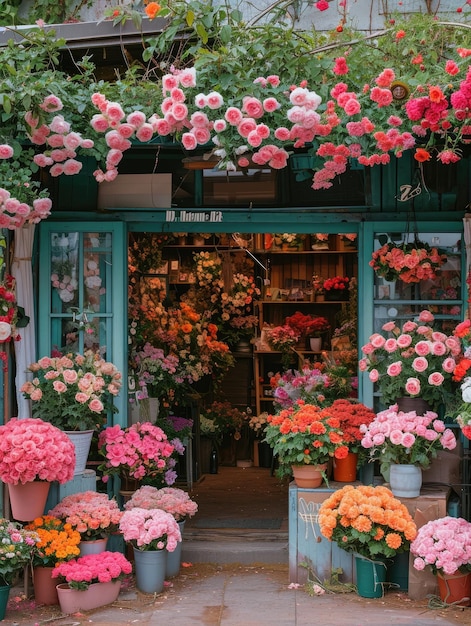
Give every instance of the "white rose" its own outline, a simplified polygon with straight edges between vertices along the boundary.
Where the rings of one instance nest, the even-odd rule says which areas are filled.
[[[12,332],[12,328],[10,324],[6,322],[0,322],[0,342],[4,342],[11,336]]]

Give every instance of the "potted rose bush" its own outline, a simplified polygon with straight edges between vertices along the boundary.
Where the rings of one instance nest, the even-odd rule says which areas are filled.
[[[369,373],[370,380],[378,385],[383,404],[392,405],[401,397],[419,398],[428,402],[432,410],[437,411],[447,402],[447,398],[454,393],[453,373],[461,350],[461,340],[453,334],[449,336],[434,327],[434,315],[426,309],[419,314],[417,321],[408,320],[400,326],[394,321],[388,322],[382,326],[382,333],[375,333],[369,337],[369,341],[361,348],[363,355],[359,362],[360,371]]]
[[[51,482],[55,481],[64,484],[73,478],[75,466],[75,447],[66,434],[52,424],[36,418],[21,419],[13,418],[0,427],[0,480],[7,485],[14,518],[21,521],[30,521],[43,514]]]

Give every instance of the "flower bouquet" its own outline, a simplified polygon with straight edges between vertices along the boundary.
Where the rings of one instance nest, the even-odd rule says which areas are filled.
[[[401,280],[406,283],[417,283],[421,281],[436,278],[436,272],[447,260],[446,255],[440,254],[438,250],[425,242],[415,241],[411,243],[402,243],[398,244],[391,242],[386,243],[373,253],[369,264],[378,275],[389,281]]]
[[[423,416],[419,415],[414,411],[406,412],[398,411],[397,404],[377,414],[374,420],[368,425],[360,425],[360,430],[363,434],[361,444],[369,453],[369,461],[379,460],[381,464],[381,472],[386,471],[390,463],[415,465],[425,469],[429,467],[432,459],[436,457],[439,450],[453,450],[457,444],[455,436],[434,411],[427,411]]]
[[[253,314],[253,309],[254,301],[260,297],[261,293],[254,280],[253,276],[248,276],[242,273],[235,273],[232,277],[232,286],[230,290],[224,291],[220,294],[220,321],[218,325],[222,340],[232,345],[237,344],[239,341],[252,338],[254,334],[254,330],[258,325],[258,316]]]
[[[99,354],[89,350],[83,355],[70,353],[59,357],[44,357],[37,362],[30,365],[28,369],[34,374],[34,379],[23,384],[21,390],[26,398],[31,399],[33,417],[39,417],[65,431],[92,430],[105,423],[109,411],[114,412],[113,397],[118,395],[121,385],[121,374],[112,363],[105,361]]]
[[[81,540],[81,534],[75,529],[69,523],[50,515],[45,515],[37,518],[32,522],[24,527],[27,530],[35,531],[39,537],[39,541],[35,546],[33,552],[33,566],[37,566],[48,567],[55,566],[60,562],[69,560],[80,555],[79,544]]]
[[[465,519],[446,516],[446,517],[429,521],[418,529],[417,535],[410,547],[410,551],[415,557],[413,564],[414,568],[420,571],[424,570],[428,565],[434,574],[441,572],[451,575],[457,572],[467,572],[471,571],[470,565],[471,561],[471,523]]]
[[[164,480],[169,485],[175,481],[176,476],[173,470],[176,461],[172,457],[175,448],[168,440],[167,436],[161,428],[148,422],[134,424],[124,429],[119,425],[108,427],[101,431],[98,438],[99,454],[105,459],[99,466],[99,470],[103,472],[103,481],[107,482],[110,476],[124,474],[139,480],[153,480],[157,478]]]
[[[0,518],[0,586],[11,586],[17,574],[25,565],[31,561],[36,545],[41,539],[36,532],[22,528],[18,523],[12,522],[6,519]]]
[[[347,485],[335,492],[323,502],[319,510],[318,519],[322,535],[348,552],[352,552],[370,559],[381,557],[392,557],[398,553],[406,551],[417,534],[417,528],[405,505],[395,498],[388,488],[381,486],[357,486]]]
[[[263,412],[258,415],[254,415],[250,418],[248,423],[249,427],[253,432],[256,438],[260,438],[264,436],[265,431],[267,424],[268,412]]]
[[[13,485],[29,483],[35,481],[57,482],[64,484],[73,478],[75,467],[75,447],[66,434],[58,428],[47,422],[34,418],[21,419],[13,418],[0,427],[0,479],[4,483]]]
[[[124,509],[129,510],[136,507],[144,509],[160,509],[172,515],[177,522],[180,522],[195,515],[198,509],[198,505],[189,497],[188,493],[181,489],[169,487],[160,489],[150,486],[143,486],[137,490],[125,504]]]
[[[299,341],[300,337],[299,333],[290,326],[286,324],[273,327],[266,326],[264,329],[266,339],[271,349],[282,353],[281,360],[282,364],[287,368],[291,362],[292,358],[291,352],[293,348]]]
[[[328,408],[323,409],[317,405],[307,404],[301,400],[297,400],[292,407],[281,410],[279,414],[267,417],[268,424],[265,433],[265,440],[273,449],[273,453],[278,456],[279,462],[278,474],[282,476],[290,474],[292,465],[323,465],[331,458],[344,458],[348,453],[348,448],[344,443],[339,421]]]
[[[134,507],[125,511],[121,519],[119,527],[125,541],[129,542],[137,549],[141,551],[154,551],[167,549],[170,553],[174,551],[181,540],[181,533],[178,524],[173,515],[163,510],[157,508],[153,509],[146,509],[138,507]]]
[[[292,407],[297,400],[302,400],[309,404],[314,404],[322,406],[325,400],[326,388],[328,384],[328,376],[316,367],[312,368],[305,364],[302,370],[294,370],[290,369],[282,374],[278,373],[271,378],[270,383],[273,389],[274,404],[277,409],[283,409]]]
[[[438,410],[441,404],[445,404],[449,395],[454,393],[453,375],[461,349],[460,339],[453,335],[449,336],[433,328],[434,316],[429,310],[422,310],[417,321],[406,321],[400,328],[393,320],[381,326],[384,334],[376,333],[370,336],[368,343],[361,348],[364,357],[359,361],[360,372],[368,371],[370,380],[378,385],[383,403],[390,406],[399,398],[404,396],[419,397],[428,402],[433,410]]]
[[[107,494],[100,493],[92,491],[87,491],[69,495],[63,498],[49,513],[49,515],[63,520],[79,533],[82,541],[91,541],[103,538],[110,534],[118,531],[118,527],[122,514],[117,503],[114,499],[109,499]]]
[[[123,579],[124,575],[132,573],[132,564],[119,552],[104,551],[103,553],[86,555],[66,562],[59,563],[54,569],[52,573],[52,578],[63,578],[68,584],[71,589],[82,591],[87,590],[91,584],[99,583],[116,582]]]

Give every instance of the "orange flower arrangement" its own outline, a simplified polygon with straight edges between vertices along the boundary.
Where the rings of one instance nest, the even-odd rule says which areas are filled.
[[[350,452],[358,453],[364,451],[361,445],[361,441],[364,435],[360,430],[360,425],[364,424],[368,425],[374,420],[376,415],[374,411],[356,400],[342,399],[338,399],[333,402],[327,410],[339,420],[340,428],[343,433],[343,442],[347,445]]]
[[[347,485],[326,499],[320,507],[318,519],[322,535],[328,539],[337,543],[339,547],[349,552],[353,552],[370,559],[377,557],[391,557],[398,553],[406,551],[417,534],[417,527],[405,505],[395,498],[388,488],[381,486],[357,486]]]
[[[51,567],[55,566],[60,562],[67,561],[80,555],[80,550],[78,546],[81,540],[81,536],[79,532],[72,527],[72,525],[62,520],[50,515],[45,515],[37,518],[25,527],[28,530],[34,531],[40,536],[40,542],[35,545],[33,552],[33,565]]]
[[[331,458],[345,458],[348,453],[348,448],[344,443],[343,434],[340,428],[339,418],[335,417],[329,409],[321,409],[318,405],[306,404],[303,400],[299,400],[292,406],[282,410],[279,414],[267,417],[267,424],[265,439],[273,449],[274,454],[278,456],[279,464],[278,474],[282,476],[291,473],[291,466],[303,464],[316,465],[325,463]]]

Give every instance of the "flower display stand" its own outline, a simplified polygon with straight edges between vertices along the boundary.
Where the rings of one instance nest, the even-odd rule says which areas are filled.
[[[333,569],[341,567],[343,571],[342,582],[356,582],[356,578],[353,555],[339,548],[336,543],[330,541],[321,535],[317,517],[320,506],[333,492],[344,487],[345,483],[330,482],[329,487],[324,486],[314,489],[298,488],[293,481],[289,488],[289,582],[303,584],[307,582],[309,570],[301,564],[307,565],[320,580],[329,579]],[[447,500],[450,492],[449,488],[423,488],[418,498],[398,498],[407,507],[418,527],[433,519],[437,519],[447,515]],[[427,571],[419,572],[413,568],[412,557],[409,561],[409,579],[408,594],[413,599],[423,599],[429,594],[438,594],[438,590],[436,576]],[[356,481],[353,485],[361,484]]]

